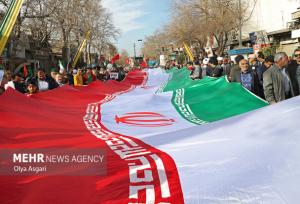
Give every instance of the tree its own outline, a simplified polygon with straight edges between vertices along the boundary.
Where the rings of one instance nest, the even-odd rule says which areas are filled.
[[[79,47],[87,31],[91,30],[91,37],[89,40],[85,49],[85,57],[90,56],[91,50],[97,50],[101,55],[104,50],[109,48],[111,41],[115,40],[119,32],[113,24],[111,14],[101,6],[101,0],[74,0],[70,1],[60,0],[24,0],[21,11],[14,29],[13,38],[19,39],[22,31],[29,35],[31,39],[40,42],[41,46],[50,47],[57,52],[62,51],[65,65],[70,59],[70,47]],[[10,0],[0,0],[0,11],[7,12]],[[13,45],[18,45],[14,41]]]
[[[110,13],[105,10],[104,9],[102,14],[99,18],[95,25],[94,30],[92,33],[91,42],[92,44],[99,53],[100,55],[103,54],[108,47],[109,44],[112,44],[112,41],[116,40],[116,39],[120,32],[119,31],[113,24],[112,20],[112,16],[111,13]]]
[[[106,56],[110,56],[111,57],[115,56],[118,52],[118,50],[116,46],[111,43],[108,43],[107,45],[106,52]]]
[[[194,11],[191,6],[187,4],[183,5],[179,2],[175,2],[173,6],[173,16],[172,20],[168,26],[166,31],[173,41],[177,46],[182,47],[183,42],[190,46],[199,47],[204,47],[207,41],[208,32],[206,24],[205,26],[205,21],[204,16]]]
[[[215,38],[218,45],[218,53],[223,53],[227,45],[230,38],[231,31],[237,31],[239,27],[249,20],[252,14],[254,8],[258,0],[242,0],[240,5],[238,0],[180,0],[181,3],[187,4],[192,13],[196,14],[203,17],[201,22],[205,25],[207,32]]]
[[[47,0],[25,0],[22,5],[22,7],[11,35],[10,41],[13,46],[9,54],[11,56],[15,56],[18,46],[23,46],[22,43],[23,39],[19,39],[24,35],[21,36],[21,34],[31,34],[30,38],[35,42],[39,42],[40,46],[45,47],[49,47],[49,35],[52,29],[48,24],[47,20],[59,6],[58,1],[50,5]],[[0,8],[1,12],[6,13],[8,10],[9,5],[12,1],[4,0],[0,0]]]
[[[217,52],[221,54],[223,53],[230,40],[233,31],[237,32],[238,28],[250,19],[257,0],[242,0],[241,8],[238,0],[173,0],[172,13],[172,19],[169,24],[159,31],[160,35],[154,34],[146,39],[150,42],[145,44],[145,48],[152,50],[150,44],[153,48],[153,43],[162,35],[166,36],[167,41],[172,43],[176,47],[182,47],[184,41],[198,53],[203,50],[211,39],[215,39],[217,45]]]
[[[164,54],[169,48],[170,50],[170,46],[172,46],[171,41],[167,33],[166,32],[162,32],[158,31],[156,33],[151,36],[146,37],[144,41],[142,49],[142,53],[146,56],[150,58],[153,58],[158,59],[160,54]]]

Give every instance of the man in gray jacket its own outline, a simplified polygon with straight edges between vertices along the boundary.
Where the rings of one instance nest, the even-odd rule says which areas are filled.
[[[192,72],[190,77],[194,80],[197,79],[202,79],[202,70],[200,66],[200,63],[197,59],[194,63],[194,67],[193,65],[194,68]]]
[[[263,75],[263,85],[265,97],[267,101],[271,104],[273,104],[284,100],[289,98],[293,96],[293,90],[291,84],[290,78],[288,74],[285,69],[288,64],[288,57],[285,52],[280,52],[275,55],[274,60],[275,64],[270,68],[265,71]]]

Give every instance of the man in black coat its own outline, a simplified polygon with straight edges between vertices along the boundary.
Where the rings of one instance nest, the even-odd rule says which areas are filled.
[[[44,70],[42,69],[38,69],[37,73],[37,77],[34,77],[33,79],[38,86],[39,91],[44,91],[51,90],[58,87],[59,86],[53,78],[46,75]]]
[[[300,50],[299,48],[294,51],[294,57],[295,57],[293,61],[288,65],[287,70],[288,74],[289,74],[292,86],[292,88],[294,92],[294,96],[298,96],[300,93]]]
[[[248,61],[245,59],[243,59],[239,61],[239,68],[241,68],[233,73],[231,82],[237,82],[241,83],[241,85],[253,93],[262,98],[263,98],[263,91],[261,87],[260,88],[259,79],[257,74],[254,70],[250,69]]]
[[[210,57],[209,64],[209,65],[207,69],[207,76],[216,77],[221,77],[222,75],[223,69],[222,67],[218,67],[218,61],[216,57],[212,57],[211,59]]]
[[[26,90],[23,77],[20,73],[16,73],[18,74],[14,74],[12,77],[13,79],[12,83],[13,82],[15,90],[19,91],[21,93],[26,93]]]

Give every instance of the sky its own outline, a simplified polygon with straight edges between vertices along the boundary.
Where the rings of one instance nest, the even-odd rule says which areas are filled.
[[[136,51],[138,56],[143,43],[137,40],[144,40],[146,36],[150,36],[157,30],[166,25],[170,18],[170,7],[172,0],[102,0],[102,5],[106,8],[113,14],[114,25],[122,32],[118,38],[117,42],[114,43],[121,53],[124,48],[133,57],[134,51],[133,44],[136,43]]]
[[[244,28],[245,35],[246,35],[250,32],[256,31],[259,30],[265,30],[268,32],[276,31],[282,29],[287,28],[287,23],[292,21],[292,17],[291,13],[296,11],[299,6],[300,8],[300,0],[276,0],[276,5],[275,3],[273,3],[275,0],[258,0],[251,19],[247,22]]]
[[[135,42],[137,55],[139,55],[142,46],[142,42],[138,42],[139,39],[145,39],[145,37],[153,34],[157,30],[163,27],[170,20],[171,16],[170,8],[173,0],[101,0],[103,6],[109,10],[113,15],[114,25],[122,32],[114,44],[120,52],[124,49],[128,51],[132,57],[134,53],[133,45]],[[276,0],[276,4],[274,4],[275,0],[258,0],[255,9],[251,18],[245,25],[243,29],[246,38],[250,32],[261,30],[265,30],[269,32],[286,28],[287,22],[291,22],[291,12],[295,11],[300,5],[300,0]],[[254,0],[250,1],[252,7]]]

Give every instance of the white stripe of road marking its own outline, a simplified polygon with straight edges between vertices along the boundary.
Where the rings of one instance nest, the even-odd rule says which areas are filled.
[[[166,198],[170,197],[170,193],[169,186],[165,170],[162,160],[155,154],[151,155],[150,155],[154,160],[156,164],[158,172],[160,182],[161,186],[162,197],[165,198]]]

